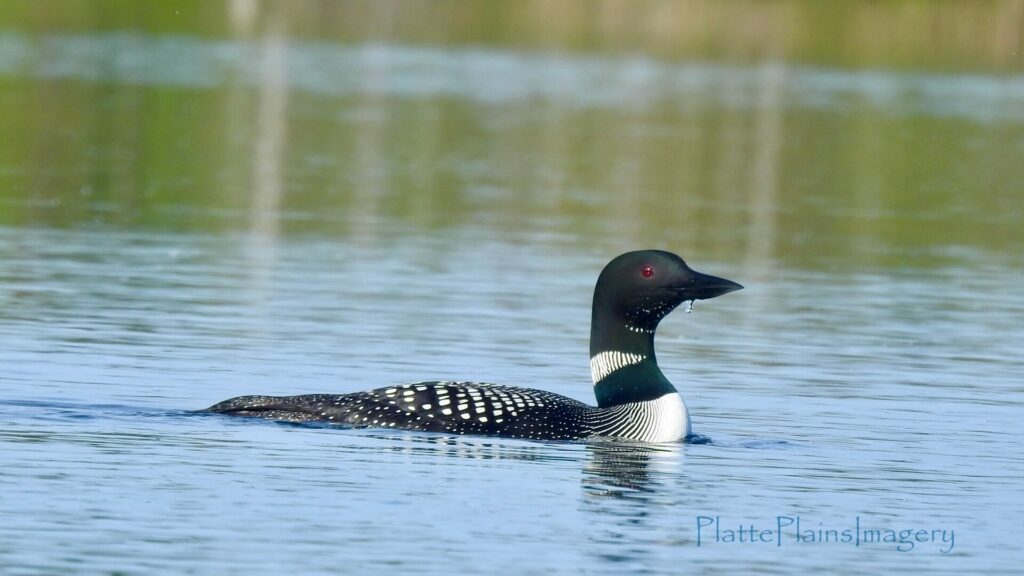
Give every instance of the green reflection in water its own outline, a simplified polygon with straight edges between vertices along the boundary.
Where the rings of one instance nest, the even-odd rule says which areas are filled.
[[[0,29],[0,159],[0,224],[60,226],[104,225],[157,230],[345,235],[370,225],[413,237],[459,227],[481,227],[501,236],[556,234],[581,247],[665,246],[713,258],[814,267],[936,265],[973,259],[1020,264],[1024,194],[1024,89],[1016,76],[895,73],[884,68],[1003,70],[1017,66],[1010,31],[945,42],[938,51],[912,33],[889,55],[877,51],[922,19],[968,31],[979,22],[998,23],[1019,3],[913,4],[915,16],[902,4],[845,4],[835,15],[804,4],[710,3],[697,24],[656,3],[617,23],[582,18],[575,3],[543,19],[539,2],[489,10],[457,2],[435,4],[442,13],[468,9],[452,28],[410,26],[428,7],[414,3],[383,31],[378,25],[383,13],[374,3],[304,3],[286,12],[245,2],[182,3],[175,14],[130,3],[80,2],[73,11],[47,10],[48,4],[17,4]],[[645,43],[636,32],[658,19],[659,9],[678,39],[660,30]],[[807,38],[808,19],[846,34]],[[705,36],[717,27],[738,30],[717,45]],[[758,13],[770,24],[764,37],[747,30]],[[884,16],[898,20],[885,34],[870,25]],[[614,15],[626,5],[610,1],[602,10]],[[837,65],[829,70],[800,66],[800,62]],[[395,43],[366,49],[365,40]],[[836,18],[853,13],[859,17],[841,25]]]

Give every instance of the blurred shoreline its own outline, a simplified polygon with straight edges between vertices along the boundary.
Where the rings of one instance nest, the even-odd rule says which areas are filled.
[[[1024,71],[1024,0],[927,2],[789,1],[780,2],[695,0],[528,0],[513,2],[480,2],[473,0],[253,0],[130,2],[115,0],[35,0],[5,4],[0,29],[15,29],[37,34],[130,29],[149,33],[198,35],[208,37],[262,35],[285,28],[289,37],[353,43],[398,41],[420,45],[471,46],[566,52],[640,54],[671,60],[707,60],[754,63],[767,59],[815,66],[1016,73]]]

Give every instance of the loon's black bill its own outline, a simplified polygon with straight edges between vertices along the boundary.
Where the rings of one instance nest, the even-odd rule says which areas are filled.
[[[722,278],[701,273],[694,271],[691,280],[677,287],[677,291],[686,299],[691,300],[704,300],[714,298],[738,290],[743,289],[743,286],[733,281]]]

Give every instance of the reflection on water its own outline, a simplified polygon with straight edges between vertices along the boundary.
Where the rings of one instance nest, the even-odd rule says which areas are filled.
[[[673,474],[678,472],[683,460],[683,450],[681,445],[669,444],[650,446],[625,443],[595,442],[587,445],[590,460],[584,469],[585,474],[583,484],[587,495],[596,498],[628,499],[633,498],[643,499],[643,493],[659,492],[658,474]]]
[[[563,54],[516,53],[479,49],[447,49],[375,44],[350,46],[286,40],[276,28],[260,41],[205,41],[192,38],[115,34],[97,36],[45,37],[37,41],[12,33],[0,34],[0,73],[47,80],[115,81],[127,85],[211,89],[238,84],[245,87],[284,86],[299,93],[327,97],[346,97],[426,99],[450,98],[483,105],[512,105],[534,102],[577,110],[608,109],[638,114],[668,106],[702,106],[719,105],[726,108],[777,107],[783,102],[764,99],[762,86],[784,93],[786,103],[797,108],[844,110],[866,106],[888,115],[948,116],[978,122],[1024,120],[1020,104],[1024,97],[1024,80],[1014,76],[974,76],[899,72],[881,70],[857,71],[788,66],[775,62],[761,66],[732,66],[690,62],[674,63],[639,57],[568,56]],[[273,121],[288,106],[285,101],[268,108],[260,101],[256,118]],[[359,121],[373,122],[373,116]]]
[[[653,548],[648,544],[653,540],[659,540],[662,546],[685,539],[684,518],[666,531],[659,519],[668,510],[682,511],[686,509],[687,493],[693,487],[682,487],[684,452],[683,444],[649,446],[597,442],[587,445],[589,459],[584,466],[583,491],[580,507],[585,522],[600,526],[599,530],[588,531],[588,551],[599,563],[613,567],[638,566],[650,565]],[[636,539],[630,535],[645,534],[644,538]]]
[[[457,437],[429,434],[410,436],[404,433],[398,434],[383,434],[370,431],[367,436],[381,439],[390,446],[384,449],[405,454],[427,454],[442,458],[455,458],[475,460],[499,460],[540,461],[559,460],[558,454],[553,454],[542,445],[510,445],[498,439],[490,441],[485,438]]]
[[[296,37],[326,39],[341,43],[402,42],[431,46],[471,47],[484,45],[523,51],[556,51],[566,53],[643,53],[666,59],[700,59],[748,62],[768,58],[807,62],[820,66],[1019,71],[1022,6],[1014,0],[925,4],[852,2],[824,5],[812,2],[754,3],[725,3],[712,0],[666,3],[655,0],[606,0],[597,5],[583,1],[532,1],[497,7],[471,0],[447,0],[443,2],[411,2],[404,0],[341,3],[330,0],[234,0],[177,3],[175,9],[109,0],[80,0],[72,11],[60,0],[40,0],[12,5],[4,14],[6,25],[35,32],[138,29],[153,34],[249,37],[279,25]]]
[[[0,113],[0,129],[20,136],[0,145],[0,222],[69,226],[104,223],[135,228],[257,232],[254,253],[266,258],[276,234],[323,234],[358,241],[380,242],[388,228],[406,234],[480,226],[506,236],[550,234],[610,247],[679,243],[722,261],[742,259],[755,269],[776,261],[828,269],[846,263],[889,266],[944,265],[974,259],[973,249],[1016,263],[1024,204],[1013,183],[1024,178],[1017,151],[1024,120],[1024,83],[1017,77],[810,68],[773,61],[756,66],[662,61],[636,56],[546,54],[377,44],[352,46],[293,40],[272,29],[261,40],[210,40],[117,33],[38,38],[0,31],[0,76],[8,79],[9,114]],[[49,85],[63,86],[39,106],[36,90]]]

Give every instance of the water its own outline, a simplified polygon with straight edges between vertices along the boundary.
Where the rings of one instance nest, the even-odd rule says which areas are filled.
[[[684,392],[704,444],[647,447],[609,444],[542,443],[295,426],[187,413],[235,394],[339,392],[435,377],[471,378],[550,389],[592,402],[586,367],[589,290],[602,261],[592,256],[511,257],[517,250],[477,229],[461,242],[425,242],[405,248],[368,245],[352,251],[332,240],[302,239],[279,244],[274,261],[255,261],[251,238],[2,229],[3,258],[2,409],[4,517],[0,562],[11,572],[249,571],[360,572],[376,569],[448,571],[454,563],[472,570],[615,572],[625,566],[669,574],[682,563],[710,571],[825,569],[841,563],[882,570],[903,566],[950,574],[966,567],[1010,570],[1017,560],[1012,510],[1019,509],[1020,446],[1017,434],[1022,296],[1004,289],[1017,275],[1001,269],[944,269],[897,274],[770,272],[742,291],[669,316],[658,336],[662,367]],[[919,543],[908,553],[889,545],[695,543],[698,515],[771,528],[777,516],[800,517],[805,524],[846,530],[857,520],[876,528],[953,530],[954,543]],[[748,275],[736,264],[691,260],[695,267],[742,281]]]
[[[756,66],[611,55],[385,43],[353,45],[270,36],[257,41],[127,32],[29,34],[0,30],[0,130],[16,137],[0,140],[0,530],[0,574],[105,573],[587,573],[1016,572],[1020,559],[1023,462],[1020,423],[1024,296],[1021,290],[1024,122],[1020,78],[974,73],[834,69],[774,62]],[[687,400],[700,443],[648,446],[613,443],[548,443],[281,424],[190,412],[235,395],[345,392],[426,379],[469,379],[547,389],[592,403],[587,360],[591,290],[602,265],[619,252],[648,246],[679,251],[696,270],[737,280],[747,289],[676,312],[664,321],[656,341],[660,365]],[[858,525],[866,531],[891,530],[902,542],[835,542]]]

